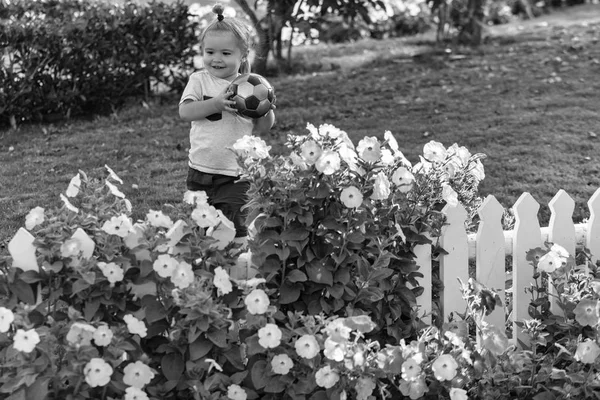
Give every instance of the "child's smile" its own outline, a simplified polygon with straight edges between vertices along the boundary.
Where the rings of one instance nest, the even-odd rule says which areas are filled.
[[[243,57],[242,51],[236,38],[233,33],[225,31],[211,31],[204,37],[203,55],[203,59],[205,67],[211,74],[217,77],[228,80],[232,80],[237,76]]]

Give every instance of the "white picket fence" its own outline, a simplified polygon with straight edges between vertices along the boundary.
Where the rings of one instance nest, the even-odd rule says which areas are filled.
[[[506,327],[506,315],[511,315],[513,321],[513,342],[521,341],[527,345],[527,339],[514,322],[529,319],[528,306],[532,295],[525,292],[525,288],[531,286],[533,271],[531,264],[526,259],[526,251],[543,245],[545,241],[556,243],[564,247],[573,256],[577,248],[585,247],[590,250],[593,262],[600,257],[600,188],[596,191],[587,203],[590,215],[586,223],[574,224],[572,218],[575,202],[562,188],[548,204],[551,212],[551,216],[548,227],[540,228],[538,217],[539,203],[528,193],[523,193],[513,206],[515,225],[513,231],[503,231],[501,221],[504,209],[494,196],[487,196],[478,212],[481,220],[476,234],[467,234],[465,229],[466,211],[461,205],[454,207],[447,206],[443,211],[447,217],[448,225],[444,227],[440,239],[440,246],[449,253],[442,256],[440,263],[440,278],[445,286],[440,298],[444,322],[451,312],[465,312],[465,303],[461,296],[459,278],[465,282],[469,279],[469,260],[475,260],[475,278],[483,284],[498,291],[505,307],[506,290],[504,285],[508,277],[506,269],[506,256],[512,256],[512,310],[497,308],[486,320],[490,323],[502,328]],[[417,299],[423,313],[432,310],[431,273],[431,245],[420,245],[416,250],[417,262],[424,277],[420,282],[425,289],[425,293]]]

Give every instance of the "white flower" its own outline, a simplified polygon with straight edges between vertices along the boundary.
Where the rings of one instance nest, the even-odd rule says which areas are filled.
[[[341,159],[338,153],[334,151],[330,150],[325,150],[318,159],[315,163],[315,168],[320,172],[326,175],[331,175],[340,169],[341,163]]]
[[[363,376],[363,377],[359,378],[357,382],[355,387],[357,394],[356,400],[368,400],[371,395],[376,387],[374,380],[372,378]]]
[[[324,347],[324,354],[328,359],[340,362],[344,360],[346,353],[346,344],[342,342],[338,342],[334,341],[330,336],[325,340]]]
[[[247,309],[250,314],[258,315],[262,315],[267,311],[270,304],[269,298],[265,292],[261,289],[254,289],[247,295],[244,301],[246,305]]]
[[[346,342],[350,338],[351,328],[345,324],[345,318],[336,318],[328,323],[322,331],[327,334],[329,338],[336,342]]]
[[[126,197],[124,193],[119,190],[116,186],[109,181],[107,179],[104,184],[108,187],[110,192],[116,197],[118,197],[123,199]]]
[[[391,131],[388,130],[384,132],[384,139],[387,143],[391,150],[396,154],[400,152],[398,143],[397,142]]]
[[[341,201],[346,207],[351,208],[357,208],[362,204],[363,200],[363,196],[359,189],[354,186],[349,187],[345,188],[341,191],[340,196]]]
[[[110,381],[111,376],[113,372],[113,368],[107,362],[100,358],[93,358],[84,366],[84,373],[86,382],[92,387],[104,386],[108,384]]]
[[[11,310],[4,307],[0,307],[0,333],[5,333],[9,330],[11,325],[14,320],[14,314]]]
[[[348,144],[342,143],[337,150],[340,157],[348,166],[352,171],[356,171],[359,169],[358,164],[358,156],[355,151]]]
[[[184,202],[191,205],[208,205],[208,197],[205,191],[192,191],[188,190],[184,193],[183,200]]]
[[[308,165],[304,159],[297,153],[293,151],[290,155],[290,159],[293,165],[299,169],[303,171],[308,169]]]
[[[449,394],[450,396],[450,400],[468,400],[468,398],[467,391],[463,389],[457,388],[450,388]]]
[[[454,142],[447,150],[447,156],[457,159],[457,161],[461,167],[468,165],[471,154],[467,148],[463,146],[458,146],[458,144]]]
[[[402,379],[408,380],[415,379],[421,372],[421,368],[417,362],[414,358],[410,357],[404,361],[401,367]]]
[[[71,326],[66,336],[66,341],[72,345],[77,347],[82,346],[87,346],[91,345],[91,341],[96,330],[96,328],[86,323],[78,322],[74,322]]]
[[[271,367],[274,373],[282,375],[287,375],[294,364],[292,360],[286,353],[282,354],[275,355],[271,361]]]
[[[123,184],[123,182],[112,169],[105,164],[105,168],[106,168],[109,174],[109,178],[110,178],[116,181],[121,184]]]
[[[267,323],[266,325],[258,330],[259,344],[265,349],[278,347],[281,343],[282,333],[278,326],[271,323]]]
[[[81,184],[81,180],[79,172],[71,179],[67,189],[65,193],[67,197],[76,197],[79,192]]]
[[[66,208],[71,211],[77,213],[79,212],[79,209],[71,204],[67,198],[67,197],[60,193],[59,196]]]
[[[44,211],[45,212],[44,208],[38,206],[29,211],[25,219],[25,226],[27,230],[32,230],[36,226],[42,224],[45,219]]]
[[[40,343],[40,339],[38,333],[33,329],[26,331],[22,329],[18,329],[14,336],[14,340],[13,347],[17,350],[25,353],[29,353],[33,351],[38,343]]]
[[[332,370],[330,366],[326,365],[317,371],[315,375],[317,385],[324,388],[328,389],[333,387],[339,380],[339,375],[336,370]]]
[[[446,158],[447,152],[445,148],[441,143],[432,140],[424,145],[423,154],[424,158],[431,162],[442,162]]]
[[[215,268],[214,273],[213,283],[215,287],[217,287],[221,294],[227,294],[231,292],[233,288],[232,284],[229,278],[229,274],[223,268],[219,266],[219,267]]]
[[[141,361],[137,361],[133,363],[129,363],[124,369],[123,374],[124,372],[123,381],[125,384],[136,388],[141,389],[146,385],[153,379],[155,375],[151,368],[147,365]]]
[[[228,399],[233,400],[246,400],[247,398],[247,394],[243,388],[236,384],[231,384],[228,388],[227,395]]]
[[[397,186],[399,191],[403,193],[410,191],[415,180],[414,176],[407,168],[403,167],[399,167],[393,172],[391,179],[393,184]]]
[[[316,142],[312,141],[307,141],[300,146],[301,155],[308,165],[312,165],[318,160],[322,153],[322,149]]]
[[[113,336],[114,336],[112,331],[108,325],[102,324],[94,331],[93,335],[93,339],[96,345],[101,346],[108,346],[112,340]]]
[[[358,144],[356,149],[358,154],[364,161],[371,162],[377,162],[381,157],[381,150],[379,142],[376,137],[364,137]]]
[[[563,260],[557,253],[551,251],[541,257],[538,261],[538,269],[547,273],[552,273],[558,268],[562,266]]]
[[[236,232],[235,225],[225,216],[221,210],[217,210],[218,219],[219,221],[214,227],[210,227],[206,232],[207,236],[210,236],[217,240],[216,245],[217,249],[224,250],[235,238]]]
[[[333,125],[329,124],[321,124],[319,127],[319,134],[323,137],[327,137],[335,139],[342,138],[345,134],[346,133]]]
[[[123,238],[127,237],[129,233],[133,228],[133,225],[130,218],[123,214],[119,216],[113,216],[110,220],[106,221],[101,228],[106,233],[119,236]]]
[[[315,139],[320,139],[320,135],[321,136],[317,127],[310,123],[309,124],[308,122],[306,127],[309,132],[310,136],[314,138]]]
[[[447,184],[443,184],[442,187],[442,198],[448,205],[452,207],[456,207],[458,204],[458,195],[455,191],[451,186]]]
[[[110,283],[114,285],[117,281],[118,282],[122,281],[124,277],[124,273],[123,268],[115,263],[111,262],[110,263],[98,262],[97,264],[99,268]]]
[[[384,200],[388,198],[391,193],[390,188],[390,183],[388,178],[383,172],[379,172],[374,178],[374,190],[370,197],[374,200]]]
[[[451,381],[457,374],[458,363],[456,361],[450,354],[442,354],[434,361],[431,367],[435,377],[440,381],[446,380]]]
[[[132,315],[127,313],[123,318],[124,322],[126,322],[128,330],[131,334],[137,334],[142,338],[147,335],[147,329],[143,321],[141,321]]]
[[[236,141],[233,145],[233,149],[236,154],[247,157],[247,158],[260,159],[268,158],[271,146],[267,146],[266,142],[262,139],[255,136],[245,135]]]
[[[314,335],[305,334],[298,339],[295,343],[295,349],[298,355],[303,358],[307,359],[311,359],[315,357],[320,351],[320,347],[317,340]]]
[[[600,347],[592,340],[588,339],[585,341],[579,343],[575,354],[574,359],[581,362],[585,364],[593,364],[600,355]]]
[[[555,253],[560,257],[566,259],[570,258],[568,257],[570,256],[568,251],[563,247],[558,244],[554,243],[549,250]]]
[[[194,273],[192,267],[192,265],[182,260],[177,266],[173,272],[171,276],[171,281],[176,287],[180,289],[184,289],[191,285],[194,280]]]
[[[481,161],[479,159],[474,162],[475,165],[470,169],[471,174],[476,180],[480,181],[484,179],[485,177],[484,167]]]
[[[164,214],[159,209],[158,211],[150,209],[146,216],[147,219],[153,227],[163,227],[168,229],[172,227],[173,223],[172,219],[168,216]]]
[[[170,278],[173,274],[178,264],[178,260],[167,254],[161,254],[156,259],[153,264],[153,269],[160,277],[165,278]]]
[[[216,208],[207,204],[198,204],[191,214],[192,219],[196,222],[199,227],[206,228],[214,226],[219,222],[219,215]]]
[[[380,161],[383,165],[388,166],[392,165],[395,161],[395,157],[389,149],[381,149],[381,156]]]
[[[204,361],[209,364],[208,374],[213,369],[215,369],[221,372],[223,372],[223,369],[214,359],[206,358]]]
[[[75,238],[65,240],[61,245],[60,249],[61,253],[61,257],[66,258],[76,258],[80,257],[83,251],[81,247],[81,242]]]
[[[142,390],[135,387],[128,387],[125,391],[125,395],[124,400],[149,400],[149,398],[147,394]]]

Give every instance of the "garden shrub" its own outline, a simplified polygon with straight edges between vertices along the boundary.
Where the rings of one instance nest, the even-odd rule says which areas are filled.
[[[265,141],[247,136],[235,144],[245,179],[250,179],[253,197],[249,207],[252,236],[247,250],[234,240],[234,226],[208,202],[205,192],[186,192],[181,203],[164,205],[160,210],[148,210],[143,220],[131,221],[132,205],[121,190],[122,180],[107,166],[105,176],[89,177],[81,170],[61,195],[61,208],[32,208],[18,236],[8,245],[15,257],[0,254],[0,399],[123,399],[127,400],[214,399],[451,399],[484,398],[513,399],[598,398],[600,353],[598,339],[600,278],[594,265],[577,265],[562,247],[551,244],[529,252],[533,276],[541,282],[531,287],[534,319],[521,321],[533,345],[523,350],[511,345],[502,328],[489,325],[485,319],[498,303],[498,295],[471,278],[460,287],[467,306],[463,317],[439,326],[413,325],[419,312],[412,306],[419,291],[404,284],[419,277],[411,250],[415,243],[429,243],[442,222],[438,203],[457,203],[464,191],[473,191],[474,186],[461,185],[461,173],[483,177],[478,157],[462,147],[427,143],[421,162],[413,166],[403,156],[389,132],[382,143],[366,136],[355,149],[345,133],[329,125],[309,126],[309,136],[290,136],[290,156],[271,157]],[[548,281],[555,286],[560,310],[548,308]],[[388,294],[397,293],[410,312],[395,308]],[[34,259],[23,258],[29,235],[32,241]]]
[[[83,114],[111,112],[131,97],[147,99],[159,83],[164,90],[180,90],[193,64],[196,24],[189,19],[187,6],[180,2],[169,4],[154,1],[144,6],[132,2],[118,5],[90,0],[54,0],[50,1],[12,1],[1,14],[0,45],[5,48],[4,67],[0,71],[0,124],[15,124],[27,121],[51,120]]]

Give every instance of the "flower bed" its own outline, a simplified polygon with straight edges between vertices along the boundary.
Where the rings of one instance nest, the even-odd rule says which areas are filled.
[[[9,247],[11,254],[0,257],[0,399],[357,399],[524,398],[537,399],[598,397],[598,282],[594,265],[576,267],[572,257],[557,245],[530,251],[533,275],[540,283],[532,288],[532,320],[521,323],[532,341],[525,351],[511,345],[503,330],[484,322],[498,300],[494,293],[471,279],[461,285],[468,307],[461,319],[425,325],[414,300],[421,294],[413,249],[416,244],[433,243],[443,223],[441,206],[461,202],[473,217],[478,206],[477,185],[484,176],[480,156],[456,145],[447,148],[436,142],[427,143],[419,163],[413,166],[403,155],[389,131],[383,142],[367,137],[354,146],[345,133],[329,125],[308,126],[308,136],[289,136],[290,155],[271,157],[263,140],[247,136],[235,145],[243,175],[250,183],[249,219],[252,234],[247,247],[235,242],[232,223],[208,203],[205,193],[186,192],[181,203],[147,211],[144,221],[131,221],[132,206],[119,187],[124,183],[108,166],[106,177],[89,177],[81,170],[71,181],[59,209],[34,208]],[[560,314],[551,312],[546,283],[556,284]]]

